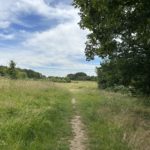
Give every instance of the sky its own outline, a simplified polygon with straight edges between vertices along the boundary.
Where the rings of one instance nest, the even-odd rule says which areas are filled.
[[[89,75],[96,75],[95,70],[96,66],[99,66],[99,60],[98,58],[93,61],[87,62],[84,52],[86,39],[86,35],[90,32],[87,30],[81,30],[78,24],[80,18],[78,14],[78,10],[74,8],[71,4],[73,0],[6,0],[0,0],[0,65],[8,65],[10,60],[14,60],[19,68],[23,68],[32,69],[41,73],[48,76],[65,76],[70,73],[83,72],[87,73]]]

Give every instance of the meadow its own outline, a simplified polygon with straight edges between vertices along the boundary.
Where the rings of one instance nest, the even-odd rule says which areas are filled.
[[[71,95],[68,91],[61,88],[56,87],[53,83],[49,82],[41,81],[32,81],[14,80],[1,79],[0,82],[0,149],[3,150],[68,150],[69,148],[68,140],[71,135],[71,129],[69,123],[72,112],[70,103]]]
[[[148,104],[149,98],[147,97],[133,97],[126,94],[116,93],[108,91],[102,90],[98,90],[96,82],[79,82],[75,82],[68,84],[60,85],[71,91],[73,97],[77,100],[78,110],[82,117],[84,123],[86,127],[86,131],[88,136],[88,141],[87,146],[89,150],[149,150],[150,144],[150,109]]]
[[[150,107],[143,103],[145,98],[141,98],[133,97],[123,94],[99,90],[97,86],[96,82],[79,81],[68,83],[55,83],[47,81],[17,80],[0,79],[0,149],[3,150],[69,150],[69,141],[73,136],[71,128],[70,121],[75,112],[73,110],[71,102],[71,98],[75,98],[77,102],[77,110],[81,116],[84,124],[88,139],[86,144],[88,150],[149,150],[150,144]]]

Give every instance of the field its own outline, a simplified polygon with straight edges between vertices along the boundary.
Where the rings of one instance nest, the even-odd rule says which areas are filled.
[[[141,102],[145,100],[142,98],[137,98],[121,94],[104,91],[97,89],[97,84],[94,82],[83,82],[61,83],[55,83],[44,81],[27,81],[19,80],[15,81],[6,79],[0,79],[0,149],[3,150],[69,150],[70,141],[73,137],[70,121],[76,112],[74,110],[71,103],[71,99],[75,98],[77,103],[76,110],[81,116],[85,129],[88,141],[85,144],[88,150],[148,150],[150,146],[150,107]]]
[[[0,149],[3,150],[69,150],[68,143],[68,139],[71,134],[71,129],[69,123],[70,118],[72,113],[70,101],[71,97],[70,93],[66,90],[56,87],[51,83],[36,81],[18,81],[4,80],[4,79],[0,81]]]
[[[150,144],[150,111],[149,107],[144,105],[141,101],[145,99],[140,99],[131,97],[117,93],[108,92],[97,89],[95,83],[79,83],[75,85],[79,87],[74,89],[74,96],[78,101],[78,108],[85,124],[89,139],[88,146],[90,150],[149,150]]]

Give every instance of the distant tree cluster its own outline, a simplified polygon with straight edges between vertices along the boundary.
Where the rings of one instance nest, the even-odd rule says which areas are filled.
[[[103,59],[103,62],[98,70],[97,69],[98,75],[99,87],[104,88],[112,87],[118,85],[118,86],[122,85],[126,87],[132,87],[136,90],[145,94],[150,94],[150,0],[74,0],[74,6],[80,10],[81,21],[80,22],[80,27],[84,29],[86,28],[90,30],[90,34],[89,34],[87,39],[85,53],[88,60],[92,60],[96,55]]]
[[[49,75],[48,80],[54,82],[66,83],[70,83],[72,81],[67,77],[58,77],[50,76]]]
[[[34,70],[24,69],[16,68],[16,66],[15,62],[11,60],[9,64],[9,67],[5,66],[0,66],[0,76],[4,77],[8,77],[12,79],[28,79],[26,78],[33,79],[42,79],[46,78],[45,76],[40,73],[33,71]]]
[[[88,76],[86,73],[80,72],[73,74],[69,74],[65,77],[63,77],[51,76],[47,77],[38,72],[36,72],[30,69],[26,69],[16,68],[16,64],[15,62],[11,60],[8,67],[6,66],[0,66],[0,76],[3,77],[7,77],[13,79],[45,79],[49,81],[55,82],[70,83],[72,79],[73,80],[90,81],[96,81],[97,78],[94,76]]]
[[[68,74],[67,76],[70,80],[74,80],[85,81],[96,81],[97,78],[94,76],[88,76],[86,73],[82,72],[77,72],[79,73],[72,74]]]
[[[9,64],[8,73],[11,78],[12,79],[16,79],[17,77],[16,64],[15,62],[11,60]]]

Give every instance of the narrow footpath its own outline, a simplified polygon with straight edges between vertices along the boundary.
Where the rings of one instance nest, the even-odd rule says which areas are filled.
[[[75,114],[71,121],[72,129],[74,137],[73,138],[70,142],[70,150],[87,150],[86,145],[87,144],[85,144],[87,140],[84,128],[84,125],[81,120],[81,116],[78,113],[76,107],[76,100],[74,99],[72,99],[72,103],[75,113]]]

